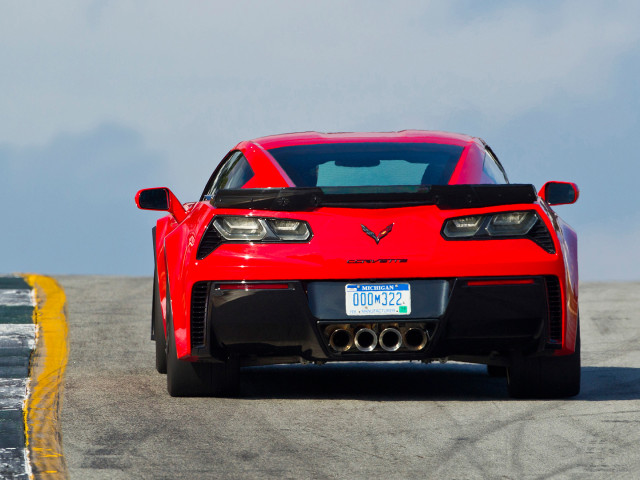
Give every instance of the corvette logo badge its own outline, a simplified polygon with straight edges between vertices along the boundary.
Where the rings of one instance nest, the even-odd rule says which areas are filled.
[[[376,244],[379,244],[380,240],[390,233],[392,229],[394,224],[392,223],[386,227],[377,235],[376,235],[369,229],[364,225],[362,223],[361,226],[364,233],[365,233],[373,239],[375,240]]]

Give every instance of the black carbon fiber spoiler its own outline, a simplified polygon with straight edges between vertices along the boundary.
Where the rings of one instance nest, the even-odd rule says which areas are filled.
[[[211,201],[212,205],[217,208],[247,209],[281,211],[302,211],[322,207],[365,208],[375,209],[427,205],[435,205],[442,209],[474,208],[514,204],[524,204],[536,202],[537,192],[533,185],[523,184],[509,184],[507,185],[455,185],[368,187],[321,187],[254,189],[232,189],[219,191]]]

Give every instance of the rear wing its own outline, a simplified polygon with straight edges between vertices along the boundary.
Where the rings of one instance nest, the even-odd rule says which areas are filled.
[[[306,187],[258,189],[231,189],[218,191],[210,202],[215,208],[285,211],[302,211],[322,207],[363,208],[375,209],[427,205],[435,205],[441,209],[477,208],[504,205],[534,203],[537,199],[537,193],[534,185],[522,184],[509,184],[505,185],[448,185],[414,186],[330,187]]]

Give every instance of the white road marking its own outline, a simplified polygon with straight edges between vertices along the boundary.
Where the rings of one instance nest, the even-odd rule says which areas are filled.
[[[0,356],[3,352],[3,349],[16,348],[27,348],[33,350],[35,347],[35,343],[37,328],[35,324],[0,324]]]
[[[17,480],[30,480],[32,477],[32,469],[28,459],[28,453],[26,449],[22,448],[0,448],[0,468],[4,468],[18,471],[21,473],[13,473],[11,477],[6,477]]]
[[[35,300],[34,291],[30,289],[0,289],[0,305],[7,306],[35,306]]]
[[[16,409],[22,411],[23,406],[27,392],[27,387],[28,379],[24,378],[0,378],[0,411]]]
[[[0,411],[3,415],[6,427],[10,429],[19,428],[24,428],[21,423],[13,424],[11,418],[22,418],[26,400],[28,396],[29,378],[11,378],[11,372],[27,362],[36,345],[37,325],[32,323],[4,324],[0,323],[0,375],[6,375],[10,378],[0,377]],[[32,474],[28,451],[24,446],[17,445],[13,447],[5,442],[5,446],[0,447],[0,471],[12,474],[9,478],[29,480]],[[0,289],[0,306],[7,307],[32,307],[36,306],[34,291],[30,289]]]
[[[28,393],[28,384],[29,380],[26,378],[0,378],[0,412],[15,412],[21,416]],[[10,478],[28,480],[31,476],[32,472],[26,448],[22,448],[0,447],[0,470],[14,473]]]

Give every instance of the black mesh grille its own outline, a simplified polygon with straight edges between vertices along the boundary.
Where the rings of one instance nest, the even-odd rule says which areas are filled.
[[[531,229],[527,235],[527,236],[546,251],[549,253],[555,253],[555,247],[551,236],[546,226],[542,220],[538,219],[536,223]]]
[[[222,238],[219,233],[213,225],[213,220],[208,226],[199,244],[196,256],[199,261],[203,259],[217,248],[222,242]]]
[[[549,344],[561,344],[562,340],[562,299],[560,286],[558,278],[554,276],[546,277],[547,292],[549,312]]]
[[[205,346],[207,302],[209,282],[198,282],[193,285],[191,300],[191,347],[193,348]]]

